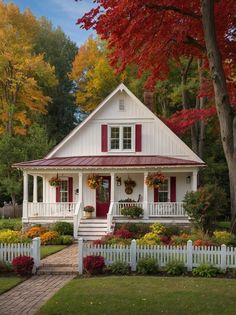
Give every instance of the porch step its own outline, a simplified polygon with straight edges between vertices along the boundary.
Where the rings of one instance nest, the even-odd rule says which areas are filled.
[[[107,234],[107,220],[105,219],[82,219],[79,226],[78,231],[78,238],[82,237],[85,240],[93,240],[100,239]]]
[[[37,275],[77,275],[78,273],[78,267],[76,266],[56,266],[53,265],[49,266],[44,266],[40,267],[37,271]]]

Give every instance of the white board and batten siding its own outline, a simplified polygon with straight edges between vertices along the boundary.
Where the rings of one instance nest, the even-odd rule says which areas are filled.
[[[73,131],[59,146],[48,155],[48,157],[88,156],[120,154],[118,155],[158,155],[174,157],[183,159],[187,159],[198,162],[202,162],[185,143],[181,140],[159,119],[144,105],[126,88],[121,91],[118,88],[116,93],[96,111],[88,117],[86,122]],[[121,152],[117,153],[107,152],[101,152],[101,124],[113,125],[130,124],[130,125],[141,124],[142,126],[142,148],[141,152]],[[120,98],[124,100],[125,111],[119,111],[119,104]]]

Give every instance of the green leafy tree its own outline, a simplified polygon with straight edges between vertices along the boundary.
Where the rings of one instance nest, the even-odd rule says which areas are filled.
[[[48,112],[45,118],[43,116],[40,122],[46,124],[48,134],[50,138],[55,139],[57,143],[74,128],[76,123],[75,113],[76,107],[74,95],[72,93],[75,87],[73,80],[69,78],[68,74],[71,70],[72,66],[72,62],[74,59],[78,49],[75,43],[71,41],[59,27],[55,28],[52,25],[46,18],[41,18],[39,21],[39,30],[35,39],[35,53],[43,53],[45,60],[55,68],[55,73],[58,81],[58,85],[52,89],[46,85],[44,89],[50,96],[52,100],[48,107]]]
[[[224,212],[224,208],[225,208],[227,204],[226,199],[226,195],[222,189],[214,185],[208,185],[201,187],[195,192],[187,192],[184,198],[184,208],[191,220],[191,221],[195,227],[201,230],[205,233],[211,234],[214,230],[217,221]]]

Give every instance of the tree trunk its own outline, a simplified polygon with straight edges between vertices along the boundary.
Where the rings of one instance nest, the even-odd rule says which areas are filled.
[[[231,227],[234,232],[236,232],[236,123],[233,110],[230,104],[226,83],[226,79],[223,67],[221,55],[217,42],[214,17],[214,0],[201,0],[202,16],[203,29],[209,64],[214,90],[216,107],[220,125],[221,139],[222,139],[223,147],[229,170],[230,188],[231,212]]]
[[[200,120],[198,126],[198,156],[201,158],[203,158],[203,153],[204,155],[203,149],[204,151],[205,135],[205,122],[202,120]],[[199,86],[202,87],[203,83],[204,77],[202,69],[202,61],[200,60],[198,60],[198,64],[199,82]],[[199,102],[199,109],[204,109],[206,105],[207,99],[206,97],[200,97]]]

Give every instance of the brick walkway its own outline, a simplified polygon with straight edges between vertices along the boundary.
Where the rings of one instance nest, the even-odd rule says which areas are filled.
[[[74,244],[59,252],[49,256],[41,260],[41,269],[50,268],[50,272],[57,269],[59,267],[61,275],[37,275],[32,277],[4,294],[0,295],[0,315],[34,315],[40,307],[68,282],[74,278],[76,274],[63,274],[65,269],[66,273],[70,273],[70,271],[77,270],[78,258],[77,259],[78,248],[78,244]],[[73,269],[68,272],[68,267]]]
[[[74,276],[70,275],[62,275],[58,276],[54,275],[40,276],[34,276],[7,292],[1,295],[0,296],[0,315],[31,315],[35,314],[38,309],[61,288],[68,282],[73,279]]]
[[[74,244],[60,251],[41,260],[41,266],[46,265],[64,265],[77,266],[78,262],[78,244]]]

